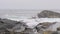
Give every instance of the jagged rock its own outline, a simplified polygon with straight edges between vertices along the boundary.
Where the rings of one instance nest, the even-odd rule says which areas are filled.
[[[14,28],[13,26],[13,30],[16,32],[21,32],[25,30],[25,27],[23,25],[17,24]]]
[[[60,18],[60,13],[55,12],[48,10],[44,10],[40,13],[38,13],[38,17],[41,18],[46,18],[44,17],[51,18]]]
[[[1,19],[0,22],[0,28],[4,27],[5,28],[12,28],[14,26],[16,25],[14,24],[19,22],[7,19]]]
[[[9,34],[9,32],[10,31],[6,30],[7,29],[3,27],[1,28],[0,29],[0,34],[2,33],[7,34]]]
[[[20,21],[19,23],[18,21],[14,21],[9,19],[2,19],[0,20],[0,31],[3,31],[4,32],[6,30],[10,32],[14,30],[14,32],[21,32],[25,30],[25,27],[27,27],[27,25],[25,25],[26,24]],[[3,30],[4,30],[4,31]]]
[[[51,26],[52,25],[57,23],[55,22],[51,23],[49,22],[46,22],[38,24],[35,28],[38,30],[36,31],[41,31],[45,30]]]
[[[20,33],[24,34],[38,34],[37,30],[35,29],[27,28],[22,32]]]
[[[14,24],[18,22],[13,20],[7,19],[2,19],[1,21],[5,23],[12,24]]]
[[[15,33],[19,33],[23,31],[24,31],[27,26],[26,27],[25,23],[21,22],[17,22],[19,23],[15,23],[17,24],[13,27],[6,30],[10,31],[14,31]]]
[[[16,25],[16,23],[19,23],[17,21],[9,20],[9,19],[0,19],[0,32],[7,32],[8,30],[7,30],[7,27],[9,29],[13,28]],[[8,34],[6,33],[6,34]],[[9,32],[8,32],[9,33]]]
[[[16,24],[20,23],[21,25],[21,22],[16,21],[8,19],[1,19],[0,21],[0,25],[3,25],[0,27],[4,26],[6,28],[11,28],[15,26]]]

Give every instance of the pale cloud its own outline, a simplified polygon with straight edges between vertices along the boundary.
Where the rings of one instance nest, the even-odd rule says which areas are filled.
[[[0,0],[0,9],[60,9],[60,0]]]

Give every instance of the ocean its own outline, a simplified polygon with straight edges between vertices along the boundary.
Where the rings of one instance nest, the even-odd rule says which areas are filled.
[[[27,10],[15,9],[14,10],[12,9],[7,10],[9,9],[1,9],[0,12],[0,17],[3,18],[8,17],[17,18],[21,18],[19,17],[25,18],[27,17],[38,16],[36,15],[44,10]],[[60,10],[52,10],[52,11],[60,13]],[[13,16],[14,17],[12,17],[12,16]]]
[[[40,10],[0,10],[0,17],[4,17],[2,18],[10,16],[13,18],[12,16],[15,16],[15,18],[20,17],[25,17],[23,18],[27,17],[38,16],[36,15],[42,11]]]

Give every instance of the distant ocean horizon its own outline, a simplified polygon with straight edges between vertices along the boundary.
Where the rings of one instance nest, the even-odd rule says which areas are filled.
[[[0,17],[3,18],[9,16],[15,16],[22,17],[20,16],[25,17],[27,17],[38,16],[36,15],[42,11],[44,10],[22,10],[21,9],[19,10],[20,9],[16,10],[11,9],[13,10],[6,10],[8,9],[2,10],[4,9],[0,10]],[[52,10],[52,11],[60,13],[60,10]]]

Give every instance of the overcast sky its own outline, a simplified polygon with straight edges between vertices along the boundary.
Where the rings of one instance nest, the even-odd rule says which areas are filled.
[[[0,9],[60,9],[60,0],[0,0]]]

